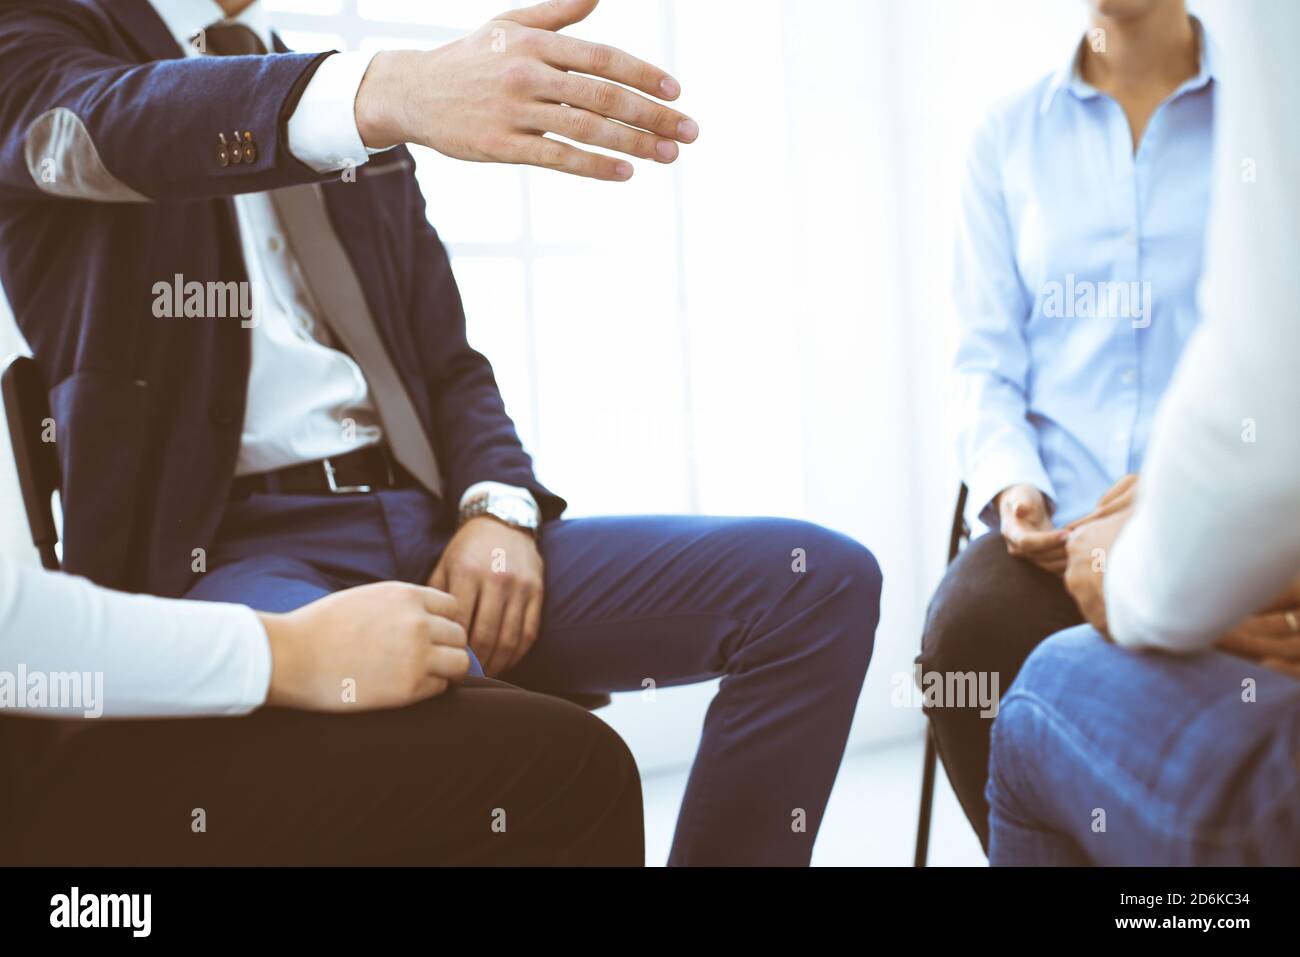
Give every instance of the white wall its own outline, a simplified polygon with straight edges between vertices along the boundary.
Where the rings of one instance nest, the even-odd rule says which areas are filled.
[[[941,574],[957,481],[945,419],[946,371],[954,341],[949,292],[952,230],[966,142],[988,104],[1060,65],[1084,24],[1078,0],[877,0],[743,0],[671,3],[674,69],[687,90],[682,105],[702,123],[703,135],[679,165],[693,487],[704,512],[771,512],[809,518],[854,535],[875,550],[886,575],[885,600],[876,653],[852,738],[860,747],[920,731],[920,715],[890,706],[891,679],[912,666],[929,595]],[[699,721],[709,688],[659,695],[653,709],[635,699],[618,702],[609,715],[646,766],[687,758],[693,737],[661,733],[670,710],[674,729],[685,724],[686,703]]]

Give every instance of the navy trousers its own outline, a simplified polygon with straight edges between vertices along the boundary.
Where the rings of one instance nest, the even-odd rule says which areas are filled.
[[[621,517],[549,522],[541,535],[546,601],[540,634],[533,649],[505,680],[531,690],[556,694],[617,692],[687,684],[721,676],[720,688],[708,712],[677,826],[670,864],[807,864],[837,771],[873,646],[881,588],[881,571],[870,552],[854,540],[809,523],[791,520],[690,517]],[[208,558],[207,570],[188,598],[245,603],[263,612],[289,611],[335,590],[384,579],[424,584],[451,534],[443,506],[417,489],[353,496],[258,495],[230,505]]]

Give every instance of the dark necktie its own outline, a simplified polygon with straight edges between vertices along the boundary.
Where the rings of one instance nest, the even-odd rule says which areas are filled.
[[[223,22],[208,27],[199,35],[203,41],[203,48],[208,54],[220,56],[247,55],[263,55],[269,52],[257,33],[243,23]]]
[[[326,324],[363,372],[382,423],[389,448],[396,460],[431,493],[440,497],[442,482],[435,455],[417,413],[375,325],[359,281],[330,220],[319,185],[303,185],[268,192],[286,238]],[[203,36],[208,54],[221,56],[266,54],[266,47],[254,31],[240,23],[223,23],[207,28]]]

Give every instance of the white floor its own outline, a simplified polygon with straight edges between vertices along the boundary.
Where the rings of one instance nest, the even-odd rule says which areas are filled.
[[[849,754],[840,771],[814,852],[814,866],[912,866],[923,758],[923,743],[919,740]],[[986,866],[986,859],[940,767],[933,814],[929,862],[931,866]],[[644,778],[643,787],[646,812],[647,863],[658,867],[667,863],[678,806],[685,787],[687,768]]]

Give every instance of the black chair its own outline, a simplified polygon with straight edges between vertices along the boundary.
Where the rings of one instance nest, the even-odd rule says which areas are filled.
[[[926,867],[927,861],[937,763],[937,746],[932,726],[927,719],[926,740],[919,817],[915,848],[914,867]],[[965,517],[968,494],[968,489],[964,483],[960,485],[950,532],[948,559],[949,566],[954,562],[971,537],[971,531]]]
[[[0,374],[0,385],[20,488],[33,544],[38,550],[42,565],[49,570],[59,570],[58,539],[53,500],[61,486],[61,474],[55,443],[58,435],[53,431],[47,392],[40,368],[32,357],[18,355],[9,358]]]
[[[46,430],[53,423],[44,378],[38,365],[31,357],[19,355],[9,359],[0,375],[0,385],[21,492],[33,543],[39,551],[42,566],[52,571],[60,570],[61,564],[57,549],[59,539],[55,520],[54,497],[61,490],[61,472],[54,442],[58,435]],[[608,694],[572,694],[560,696],[590,711],[612,703]]]

